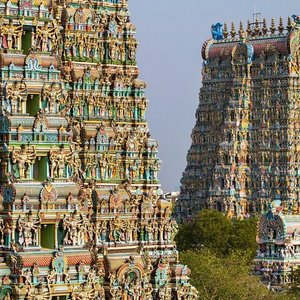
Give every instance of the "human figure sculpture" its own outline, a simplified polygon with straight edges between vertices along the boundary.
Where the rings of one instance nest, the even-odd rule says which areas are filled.
[[[64,240],[64,244],[71,245],[81,245],[85,242],[80,237],[81,232],[85,230],[85,226],[82,226],[84,222],[82,216],[78,219],[76,210],[70,217],[65,216],[63,220],[63,226],[64,230],[67,230]]]
[[[15,49],[19,47],[19,41],[22,35],[23,30],[23,26],[24,22],[23,19],[20,23],[20,25],[15,25],[14,26],[12,18],[11,20],[10,18],[9,23],[10,24],[2,26],[2,47],[4,48],[11,49]]]
[[[12,154],[12,162],[17,165],[20,179],[24,179],[29,177],[29,171],[30,167],[34,162],[36,158],[36,152],[34,146],[32,146],[31,151],[29,147],[29,146],[22,145],[20,150],[17,150],[13,149]]]
[[[54,23],[52,27],[47,21],[44,26],[45,27],[39,28],[41,27],[37,27],[35,36],[36,44],[38,50],[43,52],[50,51],[54,48],[56,47],[57,39],[57,28]]]
[[[21,219],[21,215],[19,218],[17,222],[17,228],[19,232],[19,236],[18,240],[19,244],[23,245],[23,246],[27,247],[31,245],[36,245],[38,241],[37,242],[37,237],[38,231],[41,225],[41,220],[39,216],[37,220],[33,220],[33,216],[31,212],[29,212],[27,219],[27,221]]]
[[[25,83],[21,82],[15,82],[11,87],[7,88],[7,94],[6,98],[8,99],[10,103],[10,107],[8,107],[8,110],[12,113],[21,113],[22,111],[22,103],[26,101],[27,93],[27,88]]]

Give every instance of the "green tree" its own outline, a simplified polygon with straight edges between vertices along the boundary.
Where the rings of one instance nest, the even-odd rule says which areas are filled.
[[[230,237],[228,242],[231,250],[243,251],[244,256],[247,255],[248,262],[252,264],[252,261],[255,256],[256,251],[258,247],[256,241],[257,228],[258,218],[249,218],[242,220],[232,220],[232,229]]]
[[[197,217],[193,222],[185,224],[181,226],[177,235],[176,239],[179,250],[198,249],[204,247],[214,252],[221,253],[226,253],[230,247],[229,242],[232,231],[232,222],[221,213],[215,210],[210,210],[206,209],[199,212]]]
[[[176,239],[179,250],[181,250],[181,260],[191,268],[192,272],[192,284],[199,290],[200,300],[268,300],[292,300],[300,299],[298,295],[298,284],[294,284],[293,288],[287,293],[276,294],[269,291],[267,287],[260,282],[260,278],[256,276],[252,276],[250,271],[257,246],[256,241],[257,223],[258,219],[254,218],[242,220],[230,220],[221,213],[215,210],[202,210],[192,222],[181,225],[178,233]],[[294,273],[295,281],[297,283],[298,274]]]
[[[200,300],[290,300],[295,299],[293,296],[285,294],[276,294],[269,291],[265,285],[261,284],[259,277],[249,275],[249,267],[244,258],[243,252],[233,252],[226,257],[221,258],[214,253],[207,249],[203,249],[199,250],[189,250],[181,252],[181,261],[192,269],[192,283],[199,291]]]

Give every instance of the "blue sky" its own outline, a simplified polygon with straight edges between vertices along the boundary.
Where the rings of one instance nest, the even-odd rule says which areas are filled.
[[[203,42],[211,37],[210,28],[213,23],[235,22],[237,29],[240,21],[252,20],[254,8],[270,23],[271,17],[275,17],[278,26],[279,16],[283,17],[285,24],[288,16],[300,14],[300,1],[265,0],[253,1],[238,0],[226,1],[216,0],[212,1],[204,0],[129,0],[129,9],[137,29],[137,37],[140,43],[138,51],[138,62],[141,72],[139,77],[147,82],[147,96],[150,101],[147,117],[150,127],[152,137],[158,140],[160,144],[159,150],[162,161],[162,167],[159,178],[165,192],[179,188],[181,175],[186,165],[186,155],[191,143],[190,136],[195,123],[195,114],[198,103],[198,96],[201,83],[201,70],[202,62],[200,53]]]

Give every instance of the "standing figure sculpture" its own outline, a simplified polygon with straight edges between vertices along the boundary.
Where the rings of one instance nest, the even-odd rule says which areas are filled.
[[[2,43],[1,48],[8,49],[18,49],[19,51],[20,44],[19,42],[23,32],[23,28],[24,20],[20,21],[20,25],[14,25],[12,19],[10,19],[8,25],[4,25],[1,30],[2,32],[1,37]]]
[[[15,173],[16,177],[20,178],[21,179],[27,179],[29,176],[30,166],[35,162],[36,156],[36,152],[34,147],[33,145],[30,151],[29,146],[22,145],[20,150],[15,150],[13,147],[12,156],[12,162],[17,165],[18,172]]]
[[[28,215],[27,220],[22,220],[20,215],[17,224],[17,228],[19,232],[18,243],[22,245],[23,246],[27,247],[30,245],[37,245],[38,239],[38,231],[41,225],[41,220],[39,216],[37,220],[33,220],[33,216],[31,210]]]
[[[57,34],[58,28],[53,23],[52,27],[47,21],[44,26],[44,27],[41,28],[37,27],[35,37],[36,44],[37,50],[38,50],[42,52],[49,52],[53,50],[56,47],[57,43]]]

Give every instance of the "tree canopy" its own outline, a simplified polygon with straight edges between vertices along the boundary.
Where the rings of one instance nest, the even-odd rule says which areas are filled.
[[[199,290],[200,300],[265,300],[286,300],[299,299],[295,295],[284,293],[277,294],[270,292],[266,286],[261,283],[259,277],[251,275],[252,262],[257,248],[256,239],[257,218],[251,218],[243,220],[231,220],[216,210],[202,210],[194,221],[181,225],[178,233],[176,239],[179,250],[181,250],[181,260],[191,268],[192,272],[192,284]]]
[[[180,230],[176,237],[176,240],[179,250],[198,249],[205,248],[218,255],[226,255],[235,250],[240,250],[249,252],[253,256],[257,248],[256,239],[257,218],[251,218],[243,220],[231,220],[218,211],[205,209],[200,212],[195,220],[189,223],[186,223],[180,226]]]

